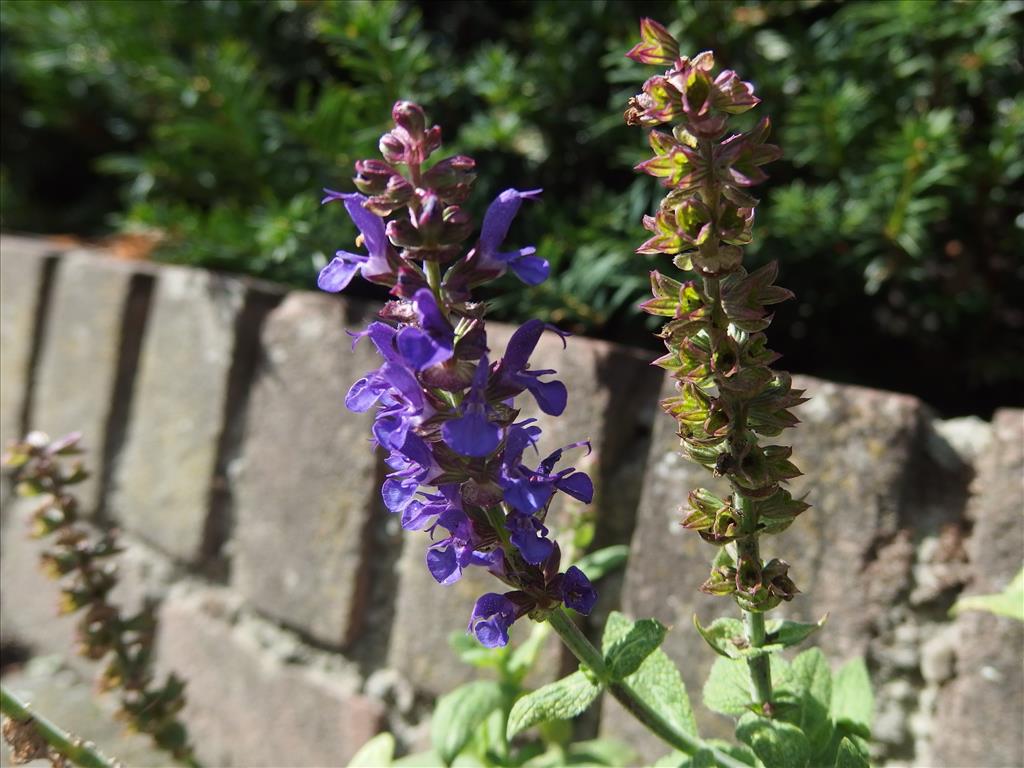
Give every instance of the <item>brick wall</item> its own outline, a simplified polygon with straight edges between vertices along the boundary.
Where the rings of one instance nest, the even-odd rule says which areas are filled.
[[[447,590],[432,583],[423,564],[424,541],[400,531],[378,499],[382,465],[367,444],[369,416],[347,413],[342,402],[347,387],[375,362],[366,344],[352,354],[346,330],[361,328],[376,309],[369,304],[190,269],[115,261],[98,252],[66,252],[38,239],[3,237],[0,262],[0,440],[12,439],[30,427],[56,433],[82,429],[94,478],[81,492],[95,525],[119,525],[128,544],[119,596],[128,601],[161,600],[158,662],[190,680],[187,717],[204,760],[211,765],[341,765],[376,730],[392,727],[408,744],[422,737],[430,698],[476,673],[453,662],[446,636],[462,627],[485,581],[469,579]],[[816,506],[767,548],[790,561],[806,595],[792,605],[792,615],[807,619],[831,612],[820,641],[836,661],[865,654],[877,687],[879,755],[894,765],[1016,765],[1024,762],[1018,727],[1024,715],[1023,634],[1010,620],[968,614],[951,622],[946,611],[960,591],[991,592],[1017,573],[1024,541],[1022,493],[1024,413],[1004,409],[990,425],[973,418],[941,422],[912,397],[804,378],[797,381],[814,398],[798,412],[805,424],[792,433],[797,462],[807,474],[793,485]],[[551,447],[590,437],[598,542],[633,542],[627,573],[604,584],[600,614],[616,607],[675,626],[666,645],[695,695],[712,656],[690,627],[694,611],[705,621],[730,605],[698,594],[712,550],[679,528],[677,508],[687,489],[707,479],[677,456],[672,422],[655,414],[662,378],[643,353],[577,337],[564,352],[556,339],[544,340],[535,365],[557,368],[571,391],[568,412],[545,432]],[[2,636],[38,652],[66,653],[72,622],[53,617],[55,590],[34,568],[35,554],[5,483],[2,519]],[[600,730],[631,741],[649,758],[661,750],[606,701]],[[703,731],[723,734],[728,724],[706,715]],[[496,326],[491,343],[500,350],[512,329]],[[568,504],[552,513],[555,525],[579,511]],[[559,650],[552,646],[545,674],[557,673]]]

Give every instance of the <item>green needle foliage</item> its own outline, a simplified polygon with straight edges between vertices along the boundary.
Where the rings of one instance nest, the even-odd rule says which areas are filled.
[[[522,223],[523,235],[554,268],[543,290],[527,292],[510,282],[494,291],[505,317],[541,317],[573,330],[643,343],[646,333],[630,308],[643,296],[651,260],[633,255],[633,222],[655,207],[652,189],[629,173],[642,156],[617,118],[643,68],[620,57],[628,37],[621,21],[642,11],[667,20],[686,51],[712,50],[751,80],[773,108],[773,136],[789,150],[764,189],[756,240],[748,249],[750,271],[775,259],[787,263],[787,281],[801,301],[782,310],[787,331],[775,343],[795,370],[918,393],[948,412],[982,411],[1018,398],[1024,382],[1024,291],[1018,256],[1024,249],[1024,109],[1019,0],[864,2],[689,0],[651,2],[550,0],[526,4],[383,2],[76,2],[30,0],[6,4],[0,27],[3,96],[2,211],[4,228],[94,234],[115,230],[159,233],[157,258],[242,272],[304,286],[330,256],[323,243],[347,248],[356,234],[344,221],[318,210],[316,187],[341,188],[354,159],[370,155],[392,102],[410,96],[429,104],[438,123],[461,127],[451,149],[480,159],[480,200],[490,199],[508,177],[547,191],[544,220]]]

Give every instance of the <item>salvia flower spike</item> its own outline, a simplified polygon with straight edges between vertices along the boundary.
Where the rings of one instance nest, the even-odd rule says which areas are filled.
[[[750,242],[757,201],[748,191],[767,177],[760,168],[781,156],[779,148],[766,142],[771,123],[764,117],[751,131],[729,134],[729,117],[753,109],[759,102],[752,85],[729,69],[716,74],[713,54],[704,51],[691,58],[679,54],[678,44],[661,24],[645,18],[641,23],[641,42],[626,55],[637,61],[669,68],[645,81],[642,92],[631,98],[624,116],[628,124],[651,127],[649,140],[653,155],[636,169],[657,178],[668,191],[655,215],[643,218],[650,235],[637,252],[672,256],[675,267],[695,274],[691,280],[676,280],[657,271],[651,272],[652,298],[641,305],[644,311],[667,319],[661,331],[668,352],[655,363],[671,373],[677,391],[660,404],[676,420],[684,454],[716,475],[727,477],[733,492],[723,499],[702,488],[692,491],[682,507],[683,525],[722,549],[702,590],[713,595],[732,595],[747,616],[748,640],[753,646],[764,643],[764,613],[798,593],[783,560],[762,561],[758,538],[784,530],[809,505],[792,497],[783,486],[800,472],[790,460],[791,448],[760,443],[798,422],[789,409],[804,401],[801,391],[792,389],[790,376],[768,367],[779,356],[766,347],[765,331],[772,319],[769,306],[791,297],[792,293],[773,284],[778,270],[774,262],[749,274],[742,266],[742,247]],[[760,656],[750,662],[755,698],[762,704],[770,702],[771,684],[766,656]]]
[[[340,201],[360,233],[357,243],[365,253],[340,250],[319,275],[319,287],[334,293],[344,289],[356,275],[389,287],[394,298],[354,341],[367,337],[381,357],[381,365],[353,384],[345,399],[351,411],[376,410],[371,442],[385,451],[389,472],[382,486],[383,501],[406,529],[430,534],[425,557],[428,572],[439,584],[452,584],[470,567],[486,569],[508,587],[504,592],[483,594],[472,611],[468,629],[487,647],[505,646],[510,626],[524,614],[542,620],[562,604],[580,613],[589,613],[597,596],[583,572],[574,567],[560,572],[560,550],[545,524],[548,507],[557,492],[589,504],[594,493],[590,477],[572,467],[557,468],[565,448],[538,461],[536,448],[542,431],[532,419],[520,419],[514,400],[529,392],[543,413],[558,417],[568,400],[565,385],[549,377],[556,371],[531,369],[529,359],[545,330],[561,333],[534,319],[513,333],[502,358],[488,347],[484,305],[473,300],[472,289],[509,271],[526,284],[536,285],[548,278],[549,266],[532,248],[508,245],[509,229],[523,202],[539,200],[541,190],[506,189],[490,204],[475,240],[473,223],[460,206],[471,192],[475,160],[457,155],[428,164],[441,145],[441,128],[430,127],[421,107],[405,101],[395,104],[392,115],[395,126],[379,140],[383,158],[357,161],[354,194],[325,190],[324,203]],[[590,449],[585,441],[566,448]]]

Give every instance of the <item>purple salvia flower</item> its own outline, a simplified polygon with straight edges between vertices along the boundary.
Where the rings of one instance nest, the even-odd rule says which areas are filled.
[[[437,305],[436,298],[430,289],[422,288],[413,295],[412,300],[420,326],[407,326],[397,333],[397,349],[414,370],[419,371],[444,362],[452,357],[454,348],[454,330]]]
[[[368,251],[367,255],[356,254],[341,250],[337,251],[335,258],[322,269],[318,277],[318,288],[330,292],[339,292],[347,286],[358,271],[364,278],[376,282],[393,283],[393,250],[385,234],[385,226],[383,220],[363,207],[366,197],[358,193],[347,194],[325,189],[327,195],[321,203],[341,200],[353,222],[357,227]]]
[[[506,268],[511,270],[520,280],[529,285],[538,285],[546,280],[551,269],[547,261],[535,255],[537,250],[532,246],[504,252],[499,251],[506,237],[511,224],[520,208],[522,200],[538,198],[542,190],[519,191],[511,188],[502,192],[491,204],[486,212],[479,240],[476,246],[477,253],[482,268],[496,270],[498,275],[503,274]]]
[[[517,617],[517,605],[505,596],[494,593],[489,593],[480,597],[475,604],[469,623],[468,631],[474,634],[483,646],[490,648],[501,647],[507,645],[509,639],[508,630]]]
[[[531,392],[542,412],[554,416],[561,415],[567,403],[567,391],[565,385],[558,381],[540,382],[541,375],[554,374],[555,370],[528,370],[529,360],[544,330],[550,326],[537,319],[528,321],[519,328],[509,340],[504,357],[496,369],[491,390],[497,399],[503,399],[514,396],[525,390]]]
[[[486,355],[480,358],[469,393],[462,403],[459,417],[446,422],[442,428],[442,435],[446,444],[459,454],[471,457],[484,457],[493,452],[498,446],[501,440],[501,429],[489,421],[487,413],[487,404],[484,396],[489,366]]]
[[[562,599],[565,605],[580,614],[587,615],[592,611],[597,599],[597,594],[590,581],[582,571],[575,566],[570,566],[562,577],[561,583]]]
[[[551,554],[554,546],[552,542],[546,538],[548,530],[538,519],[531,514],[525,514],[513,511],[506,516],[505,525],[511,534],[510,539],[512,543],[519,551],[525,561],[533,565],[542,565]]]

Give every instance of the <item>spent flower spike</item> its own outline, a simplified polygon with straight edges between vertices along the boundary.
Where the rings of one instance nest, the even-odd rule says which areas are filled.
[[[746,191],[766,178],[761,166],[780,157],[780,149],[766,142],[771,123],[765,117],[749,132],[727,135],[729,117],[748,111],[759,103],[752,85],[730,70],[714,75],[715,63],[710,51],[689,58],[678,54],[678,46],[662,25],[646,18],[641,24],[641,42],[627,56],[643,63],[669,66],[665,73],[648,78],[639,94],[630,99],[625,117],[629,125],[653,126],[674,122],[671,132],[652,130],[648,139],[655,156],[637,165],[637,170],[659,179],[669,190],[655,216],[644,217],[643,225],[652,235],[637,249],[639,253],[672,255],[675,267],[696,272],[694,280],[677,281],[654,270],[651,275],[653,298],[641,305],[643,310],[668,320],[660,333],[669,352],[655,363],[669,371],[678,391],[660,404],[677,422],[684,455],[730,482],[732,493],[723,499],[703,487],[692,491],[683,507],[683,525],[722,550],[702,590],[713,595],[732,595],[747,616],[748,644],[755,647],[764,644],[764,614],[799,592],[788,575],[788,564],[779,559],[761,560],[759,537],[786,529],[809,505],[793,498],[782,486],[800,473],[790,460],[791,448],[776,445],[760,446],[760,437],[774,437],[798,421],[788,409],[804,401],[802,390],[793,390],[789,375],[768,367],[779,356],[767,348],[764,331],[773,317],[766,307],[791,297],[791,293],[773,284],[778,269],[774,262],[748,274],[742,265],[742,246],[750,243],[757,200]],[[767,656],[754,655],[748,660],[758,705],[771,703],[771,680]]]
[[[541,431],[533,420],[517,421],[516,397],[528,391],[543,412],[556,417],[564,411],[568,396],[564,384],[548,377],[556,371],[531,369],[529,359],[546,329],[565,335],[535,319],[514,332],[502,357],[493,360],[488,347],[484,305],[473,300],[471,289],[510,271],[527,284],[536,285],[548,278],[549,266],[531,246],[508,249],[504,242],[524,200],[538,200],[541,190],[504,190],[488,207],[476,242],[465,248],[474,226],[459,206],[470,195],[475,161],[465,156],[448,157],[425,167],[441,144],[441,129],[429,126],[422,108],[409,102],[398,102],[391,113],[396,126],[379,140],[383,158],[357,161],[354,194],[325,190],[324,203],[340,200],[359,231],[366,255],[342,250],[320,273],[318,284],[324,291],[339,292],[357,275],[390,287],[393,297],[364,331],[353,334],[355,344],[366,336],[381,356],[381,365],[354,383],[344,399],[350,410],[362,412],[376,407],[372,442],[385,450],[388,472],[381,489],[388,511],[400,515],[404,529],[429,533],[426,568],[439,584],[452,584],[470,567],[484,568],[510,588],[507,592],[483,594],[473,609],[469,628],[486,647],[506,645],[510,626],[525,614],[541,620],[563,604],[580,613],[589,613],[597,595],[584,573],[575,566],[559,573],[560,551],[544,521],[552,499],[559,491],[589,504],[594,492],[589,476],[571,467],[556,468],[566,449],[556,450],[534,466],[524,456],[536,447]],[[566,448],[590,447],[585,441]]]

